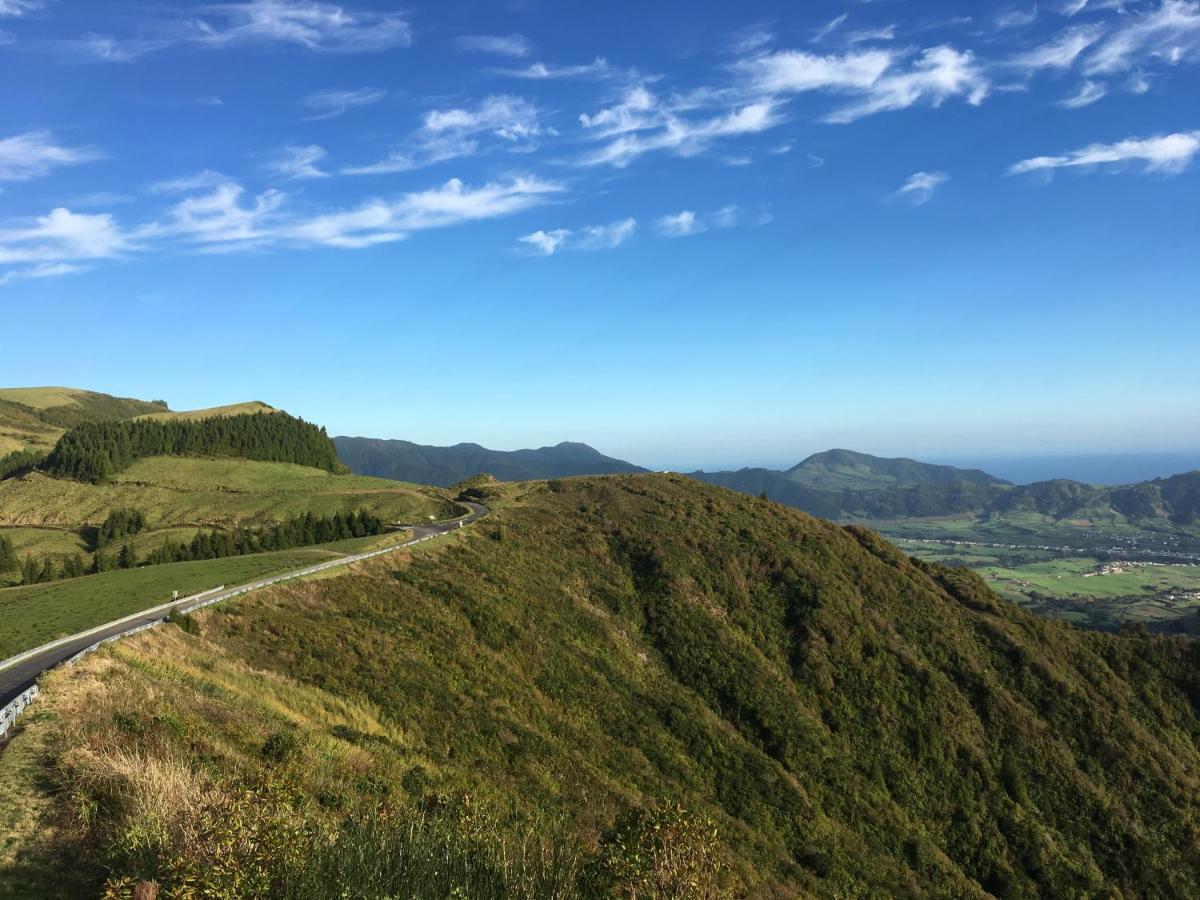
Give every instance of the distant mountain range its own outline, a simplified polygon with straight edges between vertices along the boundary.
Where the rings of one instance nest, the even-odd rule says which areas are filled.
[[[341,460],[355,473],[414,483],[447,487],[481,473],[491,474],[501,481],[518,481],[586,475],[643,473],[647,470],[627,462],[606,456],[586,444],[565,442],[549,447],[511,451],[492,450],[473,443],[463,443],[446,447],[421,445],[408,441],[339,436],[334,439]]]
[[[743,492],[761,495],[827,518],[889,519],[975,513],[989,517],[1031,512],[1057,520],[1111,520],[1119,516],[1132,522],[1168,521],[1176,525],[1189,525],[1200,519],[1200,470],[1130,485],[1103,487],[1062,479],[1017,486],[979,470],[927,464],[908,459],[887,459],[844,450],[815,454],[789,470],[749,469],[716,473],[694,472],[690,477]]]

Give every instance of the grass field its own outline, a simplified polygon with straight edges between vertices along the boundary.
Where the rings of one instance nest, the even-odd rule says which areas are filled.
[[[6,658],[41,644],[169,601],[174,590],[184,596],[220,585],[233,585],[327,560],[401,542],[408,534],[395,532],[386,535],[358,538],[312,547],[222,559],[176,563],[111,572],[45,584],[0,590],[0,659]]]
[[[151,528],[191,525],[231,525],[238,522],[276,520],[311,512],[318,516],[363,509],[394,522],[451,514],[455,507],[436,489],[353,475],[335,475],[316,469],[288,464],[229,459],[172,458],[161,457],[139,460],[110,484],[94,485],[34,473],[0,482],[0,526],[75,528],[100,522],[115,508],[138,508],[146,514]]]

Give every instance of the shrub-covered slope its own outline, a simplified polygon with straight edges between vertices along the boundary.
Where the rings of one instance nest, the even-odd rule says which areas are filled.
[[[875,535],[673,475],[556,481],[533,487],[439,551],[420,551],[406,564],[378,560],[339,577],[277,587],[199,616],[199,636],[172,630],[140,637],[55,678],[38,720],[17,740],[47,743],[46,785],[59,798],[41,834],[79,859],[84,874],[179,879],[253,872],[262,895],[330,896],[352,876],[354,895],[424,896],[419,867],[375,866],[387,841],[362,841],[363,820],[392,835],[465,792],[469,808],[500,811],[490,832],[532,834],[581,854],[567,894],[599,890],[590,855],[612,847],[609,826],[630,809],[675,802],[715,823],[727,872],[704,877],[738,896],[1199,896],[1200,653],[1189,640],[1089,633],[1024,613],[991,593],[973,573],[916,564]],[[226,850],[219,867],[201,867],[207,833]],[[330,847],[356,862],[355,874],[331,874]],[[467,838],[449,858],[484,859]],[[328,893],[296,886],[318,869]]]

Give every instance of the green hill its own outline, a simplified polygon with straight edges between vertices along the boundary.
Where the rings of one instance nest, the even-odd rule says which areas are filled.
[[[478,474],[488,473],[503,481],[517,481],[585,475],[626,474],[647,471],[637,466],[605,456],[586,444],[566,442],[550,447],[512,451],[495,451],[470,442],[447,447],[421,445],[406,441],[339,436],[334,439],[340,459],[355,473],[415,483],[448,487]]]
[[[86,423],[114,421],[146,414],[160,414],[166,410],[165,403],[115,397],[105,394],[72,388],[43,387],[39,388],[0,388],[0,458],[10,452],[27,449],[49,450],[67,429]]]
[[[272,588],[196,616],[194,627],[147,632],[53,676],[27,727],[0,756],[0,801],[8,825],[0,892],[72,897],[153,876],[165,889],[264,897],[735,896],[1021,897],[1199,896],[1200,651],[1195,641],[1086,632],[1035,617],[996,597],[973,573],[913,562],[875,535],[674,475],[558,480],[535,485],[441,547],[363,564],[347,574]]]
[[[813,455],[783,473],[788,480],[819,490],[838,491],[877,490],[891,488],[908,488],[933,485],[946,486],[964,483],[979,485],[1000,485],[1009,483],[979,470],[925,463],[905,458],[883,458],[848,450],[835,449]]]

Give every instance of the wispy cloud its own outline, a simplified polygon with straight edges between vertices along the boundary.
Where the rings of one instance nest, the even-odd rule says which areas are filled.
[[[539,230],[518,238],[519,242],[526,244],[533,248],[537,255],[546,256],[553,255],[565,246],[573,232],[568,229],[559,228],[549,231]]]
[[[208,7],[206,14],[191,21],[191,39],[213,46],[259,43],[291,44],[317,51],[340,52],[369,52],[410,45],[413,32],[407,20],[399,14],[367,11],[311,0],[248,0],[244,2],[219,3]]]
[[[1107,87],[1102,83],[1085,80],[1076,93],[1061,100],[1058,105],[1070,109],[1078,109],[1091,105],[1106,96],[1108,91]]]
[[[355,90],[327,90],[311,93],[302,100],[302,105],[310,111],[308,121],[317,121],[341,116],[350,110],[370,106],[383,100],[387,94],[385,90],[370,88],[362,88]]]
[[[580,124],[598,140],[607,142],[597,149],[586,153],[577,161],[584,166],[607,164],[622,168],[644,154],[657,151],[668,151],[680,156],[692,156],[705,151],[716,141],[741,135],[754,134],[770,129],[781,121],[776,102],[770,97],[710,115],[690,115],[699,103],[689,98],[659,98],[640,85],[627,91],[621,101],[594,114],[580,115]]]
[[[789,50],[766,54],[741,62],[736,68],[750,79],[752,89],[769,94],[803,93],[816,91],[855,95],[858,99],[827,115],[826,122],[847,123],[872,114],[902,109],[921,103],[937,106],[951,97],[962,97],[972,104],[981,103],[990,88],[984,68],[970,52],[943,45],[926,49],[910,61],[903,52],[877,48],[825,55]]]
[[[937,107],[949,98],[962,97],[971,105],[979,105],[988,93],[989,83],[983,69],[968,50],[961,52],[948,46],[926,49],[907,69],[886,72],[864,90],[862,99],[828,115],[825,120],[834,123],[848,123],[876,113],[906,109],[919,103]]]
[[[631,217],[603,225],[592,225],[584,226],[577,231],[561,228],[548,231],[540,230],[518,238],[518,242],[527,246],[537,255],[550,256],[564,250],[598,251],[615,249],[629,240],[636,233],[638,222]]]
[[[1200,149],[1200,131],[1185,133],[1176,133],[1146,138],[1132,138],[1109,144],[1094,144],[1063,155],[1034,157],[1015,164],[1008,169],[1010,175],[1072,167],[1118,167],[1132,163],[1140,163],[1143,171],[1167,174],[1177,174],[1187,169]]]
[[[521,35],[515,34],[507,35],[468,35],[458,38],[457,43],[460,48],[467,51],[472,51],[518,59],[528,56],[530,52],[529,42]]]
[[[45,8],[48,4],[48,0],[0,0],[0,17],[19,17]]]
[[[1173,64],[1185,61],[1194,61],[1200,52],[1200,3],[1187,0],[1163,0],[1157,8],[1143,13],[1131,14],[1124,18],[1121,25],[1096,47],[1085,62],[1085,72],[1090,75],[1103,74],[1126,71],[1145,60],[1154,59]]]
[[[452,159],[472,156],[481,151],[485,140],[509,150],[526,152],[535,147],[538,139],[546,130],[540,122],[540,112],[534,104],[522,98],[509,95],[490,96],[476,105],[432,110],[426,113],[421,127],[411,136],[407,144],[392,150],[384,159],[369,164],[349,167],[343,170],[346,174],[375,175],[408,171]]]
[[[0,229],[0,267],[6,268],[0,275],[0,284],[17,279],[50,277],[79,270],[78,261],[116,257],[133,246],[130,240],[110,214],[78,214],[64,208],[57,208],[27,224]]]
[[[684,237],[699,234],[706,230],[705,226],[697,217],[696,213],[691,210],[684,210],[677,213],[665,215],[659,218],[655,224],[656,231],[661,236],[671,238]]]
[[[605,59],[598,57],[590,64],[563,66],[537,62],[520,69],[498,69],[496,73],[515,78],[533,80],[545,80],[579,78],[598,78],[607,76],[611,71],[609,64]]]
[[[993,21],[997,28],[1004,29],[1022,28],[1031,24],[1038,19],[1038,7],[1035,5],[1029,9],[1012,8],[1001,11],[994,16]]]
[[[22,181],[45,175],[55,168],[81,164],[101,158],[101,154],[94,149],[85,147],[68,147],[57,143],[49,131],[31,131],[0,140],[0,181]]]
[[[1098,41],[1105,30],[1102,25],[1074,26],[1066,29],[1049,42],[1017,55],[1002,64],[1028,73],[1044,69],[1069,69],[1084,51]]]
[[[844,25],[848,18],[848,13],[843,13],[833,18],[817,29],[812,38],[812,43],[818,43],[823,41]]]
[[[250,251],[313,245],[343,248],[360,248],[401,240],[415,232],[505,216],[541,205],[563,190],[563,185],[530,176],[517,176],[471,188],[456,178],[428,190],[407,193],[391,200],[375,198],[348,208],[307,215],[287,209],[287,195],[274,189],[250,198],[239,184],[230,180],[178,201],[163,219],[138,229],[137,236],[146,241],[177,240],[210,252]]]
[[[322,147],[316,145],[296,146],[289,145],[282,150],[277,157],[267,164],[267,171],[276,176],[288,180],[303,180],[324,178],[329,177],[329,173],[321,169],[318,164],[328,155]]]
[[[900,188],[889,195],[889,199],[903,201],[916,206],[921,206],[931,200],[939,187],[950,179],[949,175],[944,172],[928,172],[920,171],[911,175]]]
[[[37,265],[23,268],[11,269],[0,274],[0,287],[18,280],[50,278],[87,271],[89,267],[68,263],[42,263]]]

